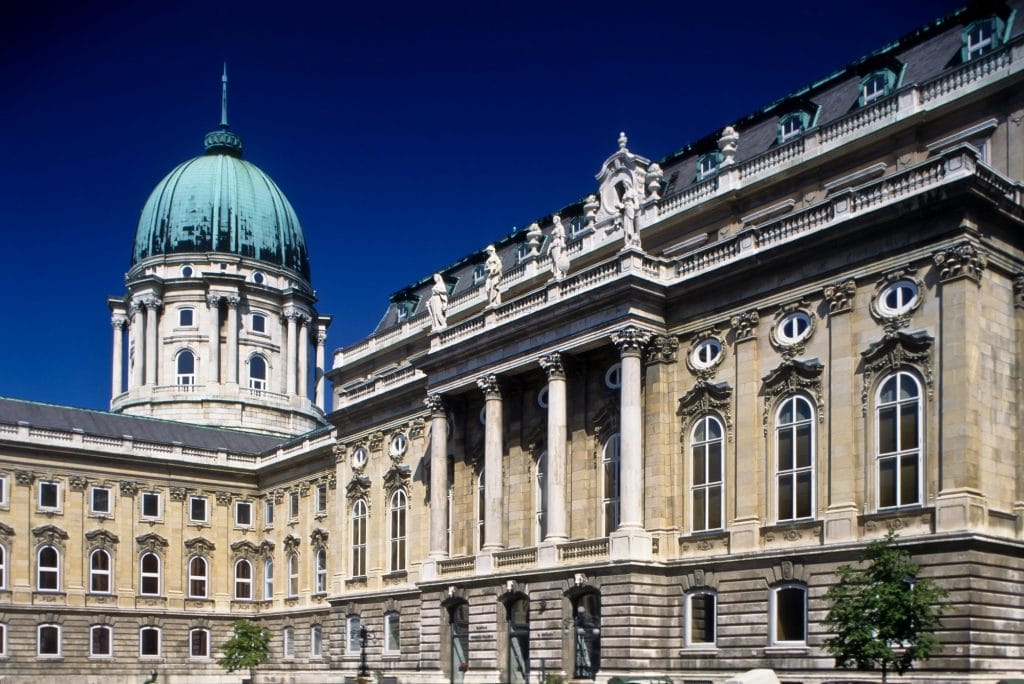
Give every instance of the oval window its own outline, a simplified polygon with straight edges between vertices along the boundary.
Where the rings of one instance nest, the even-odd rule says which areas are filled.
[[[368,454],[366,448],[360,445],[359,447],[355,448],[352,455],[352,463],[353,467],[360,468],[366,465],[368,458]]]
[[[777,329],[777,336],[780,342],[784,344],[794,344],[804,339],[810,334],[811,328],[811,321],[809,316],[805,313],[801,311],[797,311],[786,316],[779,323]]]
[[[616,363],[609,367],[604,376],[604,384],[609,389],[619,389],[621,386],[621,363]]]
[[[691,361],[694,367],[701,369],[709,368],[715,365],[720,359],[722,355],[722,350],[721,343],[716,338],[709,338],[702,341],[695,346],[691,356]]]
[[[899,280],[885,287],[880,294],[878,303],[879,309],[885,315],[894,316],[903,314],[913,309],[917,303],[919,294],[917,285],[909,280]]]
[[[397,457],[401,456],[406,452],[407,446],[407,439],[404,433],[397,433],[391,438],[389,451],[392,457]]]

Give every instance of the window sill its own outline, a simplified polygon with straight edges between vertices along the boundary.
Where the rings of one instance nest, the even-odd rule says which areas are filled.
[[[64,657],[63,655],[37,655],[35,660],[44,661],[63,661]]]
[[[719,650],[717,646],[713,644],[697,644],[686,646],[678,652],[680,656],[718,656]]]
[[[404,579],[408,577],[408,572],[403,569],[402,570],[398,570],[387,573],[382,576],[382,580],[393,580]]]
[[[101,521],[108,520],[112,520],[114,516],[112,512],[102,512],[90,511],[88,515],[90,517]]]
[[[782,657],[798,655],[804,655],[810,652],[810,648],[805,644],[792,643],[794,644],[781,644],[764,647],[764,655],[767,657]]]

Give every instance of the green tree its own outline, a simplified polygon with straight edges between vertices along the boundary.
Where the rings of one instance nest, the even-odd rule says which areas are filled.
[[[262,627],[247,620],[238,620],[233,623],[233,634],[222,646],[223,657],[218,660],[218,664],[226,669],[230,673],[239,670],[248,670],[250,679],[255,683],[255,669],[269,659],[270,653],[269,649],[270,635],[269,631]]]
[[[941,648],[934,634],[944,607],[942,603],[948,592],[929,579],[918,579],[919,567],[911,561],[909,554],[897,546],[895,536],[891,531],[885,539],[873,541],[866,549],[860,561],[867,567],[842,566],[835,571],[839,581],[827,591],[826,598],[832,606],[825,622],[834,635],[825,642],[825,647],[835,658],[837,667],[846,668],[853,666],[862,670],[881,668],[883,682],[887,681],[888,669],[894,669],[900,675],[913,668],[914,661],[926,661]]]

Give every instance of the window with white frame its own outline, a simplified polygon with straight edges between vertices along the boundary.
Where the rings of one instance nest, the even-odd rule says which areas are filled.
[[[191,658],[208,658],[210,655],[210,633],[208,629],[204,628],[192,628],[189,633],[189,653]]]
[[[263,581],[263,598],[268,601],[273,599],[274,589],[274,565],[272,559],[268,559],[264,562]]]
[[[315,510],[317,514],[325,514],[327,511],[327,496],[328,488],[326,483],[317,484],[315,491]]]
[[[183,307],[178,309],[178,327],[194,327],[195,323],[194,314],[194,309],[190,307]]]
[[[392,458],[399,458],[406,453],[408,445],[408,440],[405,434],[401,432],[398,432],[393,435],[390,441],[389,448],[389,453]]]
[[[90,513],[93,515],[106,516],[112,514],[112,505],[113,501],[111,489],[107,487],[91,486],[89,491]]]
[[[724,431],[721,423],[715,416],[705,415],[696,422],[691,433],[691,487],[692,531],[697,532],[722,529],[724,516],[723,468],[724,452]]]
[[[141,495],[141,517],[149,519],[159,519],[161,515],[161,495],[157,492],[143,492]]]
[[[892,93],[895,83],[895,75],[890,69],[884,69],[867,75],[861,80],[859,102],[860,106],[865,106],[883,98]]]
[[[56,547],[49,545],[44,545],[39,548],[37,552],[37,591],[59,591],[61,586],[60,577],[61,570],[60,565],[60,553]]]
[[[190,559],[188,564],[189,588],[189,598],[203,599],[207,598],[208,590],[208,564],[206,559],[201,556],[195,556]]]
[[[707,588],[702,588],[688,592],[685,597],[685,645],[689,647],[713,647],[716,642],[717,608],[717,597],[715,591]]]
[[[485,539],[486,503],[486,486],[485,469],[481,466],[477,476],[476,497],[475,505],[476,511],[476,518],[477,534],[476,536],[477,552],[483,548]]]
[[[310,653],[312,658],[321,658],[323,654],[322,633],[322,626],[318,624],[311,625],[310,634]]]
[[[605,537],[617,529],[620,521],[620,478],[621,456],[621,438],[619,433],[614,433],[605,441],[602,454],[603,471],[602,490],[603,533]]]
[[[1001,45],[1006,23],[1000,17],[990,17],[973,22],[964,29],[962,35],[962,58],[965,62],[984,55],[996,49]]]
[[[299,492],[294,491],[289,494],[289,516],[290,520],[296,520],[299,516]]]
[[[693,366],[698,369],[707,369],[713,367],[720,359],[723,352],[721,343],[717,338],[709,337],[696,344],[691,355],[690,359]]]
[[[769,616],[771,627],[771,645],[785,645],[802,646],[806,644],[807,626],[807,591],[805,585],[793,583],[788,583],[772,588],[770,596]]]
[[[472,280],[474,285],[477,285],[483,282],[486,278],[486,268],[484,264],[479,264],[474,267],[472,275]]]
[[[236,562],[234,570],[234,598],[237,600],[251,600],[253,597],[252,589],[253,579],[253,567],[250,561],[245,559],[241,559]]]
[[[394,572],[406,570],[406,531],[407,497],[404,491],[400,489],[393,493],[390,504],[390,532],[389,536],[390,550],[390,570]]]
[[[8,506],[8,478],[6,474],[0,474],[0,507],[4,507]]]
[[[252,527],[252,503],[248,501],[237,501],[235,505],[235,525],[238,527]]]
[[[6,658],[8,656],[7,633],[7,624],[0,622],[0,659]]]
[[[0,590],[6,589],[6,581],[7,575],[6,571],[7,565],[7,550],[4,545],[0,544]]]
[[[112,629],[109,625],[94,625],[90,627],[90,657],[110,657],[113,655],[112,648],[113,644]]]
[[[90,560],[89,564],[90,570],[90,592],[106,594],[111,592],[112,583],[111,579],[112,567],[111,557],[108,551],[101,549],[94,549],[90,555]]]
[[[61,509],[60,490],[60,484],[55,481],[40,481],[38,484],[38,506],[39,510],[50,511],[57,511]]]
[[[803,340],[809,336],[811,332],[811,320],[807,313],[800,311],[796,311],[784,316],[778,324],[776,331],[777,338],[783,344],[795,344]]]
[[[877,494],[878,508],[889,508],[921,504],[922,432],[920,386],[916,378],[908,372],[899,371],[881,381],[876,400],[876,431]]]
[[[383,649],[385,653],[396,654],[400,653],[400,614],[395,611],[388,611],[384,617],[384,640]]]
[[[352,511],[352,561],[351,573],[352,577],[364,577],[366,573],[367,529],[367,508],[366,503],[362,498],[354,503]]]
[[[147,596],[159,596],[161,592],[161,562],[159,556],[152,552],[146,552],[140,558],[140,595]]]
[[[189,516],[190,522],[202,524],[208,523],[208,501],[206,497],[200,496],[189,496]]]
[[[161,631],[159,627],[151,626],[141,627],[139,634],[139,653],[140,657],[159,657],[161,653]]]
[[[299,577],[298,558],[296,553],[290,553],[287,561],[288,573],[288,597],[291,598],[297,597],[299,592]]]
[[[362,623],[359,615],[354,614],[348,616],[346,622],[347,631],[346,648],[346,654],[351,656],[358,655],[361,649],[361,631]]]
[[[545,449],[538,456],[535,465],[534,491],[535,507],[535,542],[540,543],[546,537],[547,525],[546,513],[547,509],[547,492],[546,485],[548,457],[548,453]]]
[[[283,629],[283,658],[294,658],[294,628],[290,626],[285,626]]]
[[[716,151],[699,156],[697,163],[697,181],[707,178],[717,172],[722,159],[722,154]]]
[[[176,361],[176,384],[180,387],[194,385],[196,376],[196,362],[195,355],[189,350],[182,350],[177,354]]]
[[[315,574],[314,581],[315,593],[326,593],[327,589],[327,553],[325,549],[321,548],[317,550],[315,557]]]
[[[272,496],[268,496],[264,502],[264,525],[269,527],[274,524],[275,502]]]
[[[777,143],[782,144],[794,139],[802,134],[809,124],[809,117],[807,113],[803,112],[793,112],[780,118],[778,125]]]
[[[42,658],[51,657],[59,657],[62,655],[61,648],[61,628],[60,624],[45,623],[37,626],[37,656]]]
[[[250,326],[252,332],[265,334],[267,332],[266,321],[267,320],[265,315],[260,313],[251,313]]]
[[[878,310],[885,316],[898,316],[909,312],[917,305],[919,294],[918,286],[912,280],[902,279],[889,284],[879,293],[878,302]]]
[[[256,354],[249,359],[249,389],[256,391],[264,391],[268,389],[267,380],[267,363],[263,356]]]
[[[777,517],[780,522],[813,517],[813,487],[814,469],[813,465],[814,435],[813,407],[807,399],[801,396],[793,396],[785,399],[779,406],[776,423],[777,479]]]

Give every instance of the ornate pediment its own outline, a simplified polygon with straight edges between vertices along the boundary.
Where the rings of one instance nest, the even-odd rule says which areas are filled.
[[[106,529],[97,529],[85,533],[85,537],[88,542],[95,546],[108,549],[119,543],[119,537]]]
[[[299,538],[291,534],[289,534],[284,538],[283,543],[286,551],[291,552],[297,550],[302,541]]]
[[[4,523],[0,522],[0,537],[5,539],[9,537],[15,536],[15,529]]]
[[[313,530],[310,535],[310,542],[313,547],[325,546],[329,537],[329,533],[328,531],[318,527]]]
[[[594,212],[594,222],[599,226],[604,226],[607,232],[611,232],[622,227],[621,206],[628,189],[639,201],[656,200],[660,197],[661,187],[661,170],[651,163],[648,159],[630,152],[627,147],[628,140],[625,134],[621,133],[618,140],[618,149],[605,161],[596,177],[599,183],[599,188],[596,199],[599,203]]]
[[[359,499],[368,499],[368,495],[370,487],[370,480],[367,476],[357,475],[352,478],[346,487],[346,497],[350,505],[354,504]]]
[[[45,524],[32,529],[32,533],[37,542],[60,546],[63,546],[63,542],[69,539],[69,535],[62,529],[52,524]]]
[[[715,412],[721,415],[725,421],[727,429],[731,428],[731,403],[732,387],[726,382],[713,383],[702,379],[680,398],[677,414],[682,420],[682,434],[686,434],[690,423],[699,416],[709,412]]]
[[[816,359],[805,361],[788,358],[762,378],[762,393],[764,401],[762,419],[764,434],[768,435],[769,417],[772,409],[778,399],[799,392],[810,394],[814,399],[817,409],[819,422],[824,422],[824,401],[822,385],[822,377],[824,366]]]
[[[269,540],[265,540],[260,543],[259,548],[259,552],[263,555],[270,555],[273,551],[275,547],[274,541]]]
[[[215,545],[209,540],[203,537],[195,537],[184,541],[184,545],[187,551],[195,554],[206,555],[215,550]]]
[[[136,541],[140,549],[154,551],[168,547],[168,541],[163,537],[155,533],[150,532],[137,536]]]
[[[250,557],[260,555],[261,547],[258,547],[253,543],[247,540],[242,540],[232,543],[230,546],[232,553],[237,556]]]
[[[399,489],[407,489],[411,476],[411,472],[408,465],[404,465],[394,464],[384,475],[383,482],[385,490],[389,495]]]
[[[934,398],[934,382],[931,355],[934,339],[924,331],[909,333],[897,331],[874,343],[862,353],[863,373],[863,384],[861,397],[863,415],[867,414],[870,389],[876,376],[894,371],[900,368],[909,366],[917,369],[925,381],[929,400]]]

